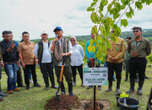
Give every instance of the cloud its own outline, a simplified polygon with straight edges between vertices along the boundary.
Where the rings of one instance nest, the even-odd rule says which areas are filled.
[[[40,36],[41,32],[46,31],[48,32],[50,37],[54,37],[53,29],[57,26],[62,26],[64,30],[65,35],[79,35],[84,34],[82,35],[90,34],[90,30],[92,25],[90,18],[90,13],[86,12],[86,8],[90,5],[91,0],[53,0],[55,1],[49,0],[1,0],[0,7],[0,19],[1,17],[0,24],[0,33],[4,30],[12,30],[14,34],[16,40],[20,40],[21,38],[21,32],[26,31],[30,32],[31,38],[31,39],[40,38]],[[135,16],[133,19],[129,20],[129,25],[127,28],[123,28],[123,31],[130,29],[132,26],[138,24],[146,28],[152,28],[152,21],[151,23],[152,18],[151,11],[152,7],[149,7],[145,6],[145,8],[141,11],[136,11]]]

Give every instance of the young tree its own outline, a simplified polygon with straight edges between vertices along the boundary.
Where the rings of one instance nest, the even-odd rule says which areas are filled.
[[[121,32],[121,26],[122,26],[126,27],[128,24],[128,19],[132,18],[134,16],[134,12],[136,9],[141,10],[142,10],[144,4],[148,5],[152,4],[152,0],[92,0],[92,2],[88,8],[87,9],[88,12],[91,12],[91,17],[90,15],[91,20],[94,24],[93,28],[92,26],[91,32],[95,35],[95,40],[91,40],[90,47],[95,43],[96,44],[96,48],[98,48],[98,50],[96,54],[96,57],[101,60],[104,61],[105,55],[106,57],[106,52],[107,48],[111,48],[111,46],[108,41],[108,39],[117,40],[117,37],[120,36]],[[111,33],[111,30],[113,30],[113,33]],[[91,52],[91,49],[90,50]]]

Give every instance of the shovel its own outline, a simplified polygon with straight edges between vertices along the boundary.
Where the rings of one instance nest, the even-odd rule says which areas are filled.
[[[63,62],[62,62],[60,74],[59,79],[59,86],[56,93],[56,100],[59,101],[60,101],[60,97],[59,92],[61,88],[61,85],[63,76],[64,64],[64,59],[63,57]]]

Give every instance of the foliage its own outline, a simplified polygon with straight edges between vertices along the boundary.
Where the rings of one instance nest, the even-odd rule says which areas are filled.
[[[95,34],[95,38],[94,42],[99,50],[97,51],[99,51],[96,56],[99,59],[103,61],[104,56],[106,55],[106,51],[110,46],[109,42],[108,41],[109,39],[116,40],[121,34],[121,26],[127,27],[126,26],[128,25],[128,21],[127,19],[131,18],[135,15],[134,14],[135,9],[141,10],[142,9],[144,4],[149,5],[152,3],[152,0],[92,0],[92,2],[88,8],[87,7],[87,11],[91,13],[90,17],[92,22],[95,24],[92,26],[91,33]],[[100,44],[97,43],[97,40],[100,41]],[[115,32],[111,33],[111,31],[112,30]],[[99,54],[101,55],[98,55]]]
[[[152,63],[152,53],[148,56],[147,57],[149,63]]]

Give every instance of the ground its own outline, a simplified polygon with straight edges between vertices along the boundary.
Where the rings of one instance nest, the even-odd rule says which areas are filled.
[[[54,89],[46,90],[44,89],[44,85],[42,75],[39,70],[39,68],[37,69],[38,81],[42,87],[40,88],[33,88],[33,87],[29,90],[24,89],[26,88],[22,88],[21,87],[20,92],[16,92],[13,94],[9,95],[9,96],[4,98],[4,101],[0,102],[0,110],[44,110],[44,107],[47,102],[51,97],[55,96],[56,90]],[[139,100],[140,106],[139,110],[145,110],[147,105],[149,94],[151,88],[152,80],[152,72],[150,68],[148,68],[146,73],[149,78],[151,79],[145,80],[145,82],[143,90],[143,95],[141,96],[137,96],[136,94],[130,95],[130,96],[135,98]],[[107,89],[107,85],[105,85],[103,86],[101,91],[97,91],[97,98],[100,99],[107,99],[111,101],[111,110],[118,110],[120,109],[116,106],[115,93],[115,82],[114,81],[113,92],[107,93],[104,91]],[[74,92],[79,98],[80,99],[89,99],[93,98],[93,89],[88,89],[80,87],[80,83],[81,83],[79,76],[77,74],[77,84],[75,88],[74,86]],[[125,82],[124,79],[124,73],[123,71],[122,79],[121,90],[124,92],[128,90],[129,86],[129,82]],[[3,73],[2,80],[1,82],[3,91],[6,92],[7,83],[7,78],[5,74],[6,73]],[[136,83],[136,87],[137,89],[137,85]]]

